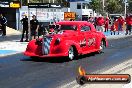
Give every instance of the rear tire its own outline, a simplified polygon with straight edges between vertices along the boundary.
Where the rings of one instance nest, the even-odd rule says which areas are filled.
[[[106,46],[105,45],[105,41],[101,41],[99,48],[99,50],[100,48],[99,53],[102,53],[104,49]]]
[[[38,57],[33,56],[29,57],[32,59],[36,59]]]

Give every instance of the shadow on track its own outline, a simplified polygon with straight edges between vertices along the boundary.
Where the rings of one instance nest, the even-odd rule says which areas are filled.
[[[35,57],[28,57],[30,58],[22,59],[20,60],[23,61],[30,61],[37,62],[41,62],[54,63],[60,63],[69,62],[69,59],[68,61],[66,57],[47,57],[43,58]]]
[[[99,54],[103,54],[105,52],[99,52],[101,53],[97,52],[93,52],[88,54],[78,56],[78,58],[74,60],[77,60],[86,58],[98,55]]]
[[[50,57],[42,58],[34,57],[31,57],[27,58],[21,59],[21,61],[27,61],[40,62],[54,63],[60,63],[71,62],[70,59],[69,61],[67,57]],[[88,58],[86,57],[89,57],[94,56],[98,54],[102,54],[104,52],[101,53],[95,52],[93,53],[87,54],[78,56],[77,58],[72,61]]]

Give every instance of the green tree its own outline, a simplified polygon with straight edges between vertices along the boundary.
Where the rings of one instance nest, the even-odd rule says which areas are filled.
[[[91,9],[93,9],[93,11],[98,12],[102,11],[101,10],[102,5],[101,7],[101,1],[99,0],[91,0],[90,4],[89,2]]]
[[[92,1],[88,4],[90,4],[90,8],[94,10],[96,12],[98,12],[100,8],[100,0],[90,0]]]
[[[123,13],[121,14],[125,13],[125,0],[118,0],[119,2],[120,9],[119,13]]]
[[[107,11],[109,13],[118,13],[122,12],[122,6],[120,2],[118,1],[120,0],[107,0],[106,12]]]
[[[132,13],[132,0],[128,0],[128,12],[131,13]]]

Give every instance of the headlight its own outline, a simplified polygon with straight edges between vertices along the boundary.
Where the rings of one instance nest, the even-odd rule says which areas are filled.
[[[57,38],[55,41],[55,45],[59,44],[60,42],[60,38]]]

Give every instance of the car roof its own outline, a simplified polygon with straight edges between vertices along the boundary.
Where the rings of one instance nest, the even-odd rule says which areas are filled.
[[[57,22],[57,24],[61,24],[72,25],[78,25],[89,24],[89,25],[92,24],[86,21],[59,21],[61,22]]]
[[[86,24],[92,27],[91,28],[94,32],[96,30],[94,26],[93,24],[92,26],[92,23],[85,21],[61,21],[56,23],[57,24],[58,24],[62,25],[60,24],[65,25],[74,25],[78,26]]]

